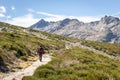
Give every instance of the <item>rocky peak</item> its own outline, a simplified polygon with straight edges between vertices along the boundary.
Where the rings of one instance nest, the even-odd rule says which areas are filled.
[[[41,23],[45,23],[46,21],[43,19],[42,18],[39,22]]]
[[[40,20],[40,21],[35,24],[32,25],[31,28],[33,27],[36,28],[42,28],[49,25],[49,22],[48,22],[43,19]]]
[[[68,18],[67,18],[61,21],[64,22],[68,22],[72,20]]]
[[[48,22],[43,19],[42,19],[37,23],[42,25],[44,26],[47,26],[49,22]]]
[[[83,25],[83,22],[80,22],[80,21],[76,19],[71,19],[67,18],[63,20],[62,20],[60,25],[63,26],[64,26],[72,22],[75,23],[82,23]]]
[[[111,16],[107,16],[107,15],[101,19],[101,21],[107,24],[111,23],[118,22],[120,21],[119,18]]]
[[[71,20],[72,19],[67,18],[59,22],[61,23],[60,26],[64,26],[68,24]]]

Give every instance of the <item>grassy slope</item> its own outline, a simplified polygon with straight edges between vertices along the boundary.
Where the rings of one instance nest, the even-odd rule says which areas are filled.
[[[120,44],[116,44],[106,43],[91,41],[81,41],[81,44],[91,47],[92,47],[96,49],[104,52],[110,55],[115,55],[113,56],[120,55]]]
[[[40,44],[42,44],[43,45],[45,49],[55,50],[56,49],[60,49],[65,47],[65,43],[61,40],[67,39],[67,38],[60,36],[50,34],[43,32],[38,31],[30,29],[27,29],[20,27],[8,24],[0,22],[0,28],[2,29],[0,33],[0,71],[2,66],[3,67],[9,68],[11,64],[13,65],[18,59],[27,60],[27,57],[32,55],[36,52],[35,51]]]
[[[55,58],[48,64],[40,67],[36,70],[33,76],[24,77],[23,80],[120,80],[120,62],[118,61],[113,60],[108,58],[101,55],[95,54],[91,51],[84,49],[82,49],[77,47],[72,49],[67,50],[63,50],[54,54]]]
[[[113,79],[118,80],[120,79],[119,74],[120,76],[120,63],[117,61],[115,61],[101,55],[95,54],[93,54],[93,52],[83,49],[79,48],[75,47],[77,48],[66,50],[61,50],[53,54],[55,57],[49,64],[39,67],[35,72],[33,76],[27,77],[26,77],[22,80],[98,80]],[[34,30],[28,29],[7,24],[0,23],[0,27],[3,26],[5,26],[0,34],[0,66],[4,66],[8,67],[6,66],[13,63],[17,56],[17,59],[21,59],[26,58],[26,57],[32,55],[30,54],[34,54],[34,50],[41,44],[45,47],[43,48],[48,48],[51,50],[57,50],[62,49],[65,47],[65,43],[62,41],[67,40],[73,42],[79,41],[80,40],[69,38],[68,38],[56,35],[52,35],[47,33]],[[93,47],[99,50],[101,50],[110,54],[114,55],[119,54],[120,50],[119,52],[120,45],[116,44],[101,43],[89,41],[82,41],[81,43],[88,46]],[[46,39],[42,37],[40,37],[40,35],[44,35],[44,37],[48,37]],[[26,30],[27,32],[23,31]]]

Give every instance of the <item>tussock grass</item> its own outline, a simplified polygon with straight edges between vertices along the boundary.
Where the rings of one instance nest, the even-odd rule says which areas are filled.
[[[81,44],[85,45],[89,47],[92,47],[96,49],[104,52],[110,55],[117,56],[115,55],[120,55],[120,44],[115,44],[107,43],[103,42],[105,43],[101,42],[89,41],[84,41],[86,40],[83,41],[82,39]]]
[[[109,59],[108,57],[104,57],[103,55],[96,54],[93,52],[86,49],[83,49],[76,47],[75,48],[66,50],[62,50],[57,53],[54,54],[55,59],[54,57],[53,59],[49,64],[45,65],[42,66],[37,69],[32,77],[34,79],[28,79],[29,77],[24,78],[23,80],[109,80],[113,79],[114,80],[118,80],[120,79],[119,74],[120,76],[120,62],[115,60]]]
[[[26,61],[27,61],[27,58],[32,55],[35,55],[36,52],[35,52],[38,47],[40,44],[43,45],[43,46],[46,51],[50,50],[50,51],[54,50],[58,50],[64,48],[65,48],[65,42],[62,40],[68,39],[66,38],[61,36],[49,34],[44,32],[39,31],[31,29],[29,29],[17,26],[11,25],[6,23],[0,22],[0,30],[1,28],[0,35],[0,67],[3,66],[8,66],[15,61],[18,61],[15,59],[20,59]]]

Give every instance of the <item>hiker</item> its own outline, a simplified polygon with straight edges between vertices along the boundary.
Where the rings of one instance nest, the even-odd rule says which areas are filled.
[[[39,60],[42,61],[42,55],[44,54],[44,50],[42,46],[40,45],[37,51],[37,52],[39,56]]]

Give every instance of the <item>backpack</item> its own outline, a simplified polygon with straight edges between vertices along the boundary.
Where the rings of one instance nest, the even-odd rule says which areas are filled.
[[[44,52],[43,48],[39,48],[37,52],[40,53],[44,53]]]

